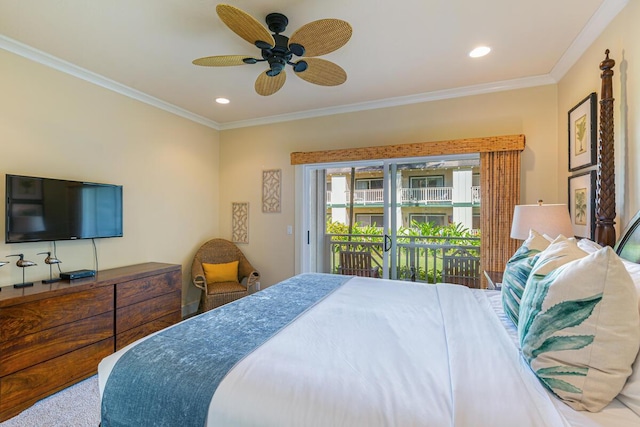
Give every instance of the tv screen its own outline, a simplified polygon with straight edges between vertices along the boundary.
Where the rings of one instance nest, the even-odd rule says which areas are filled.
[[[122,186],[96,183],[14,175],[6,175],[6,201],[5,242],[9,243],[119,237],[123,236],[122,197]]]

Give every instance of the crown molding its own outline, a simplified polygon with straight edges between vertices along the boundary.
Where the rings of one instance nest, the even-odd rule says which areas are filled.
[[[544,75],[489,83],[436,91],[425,93],[346,105],[266,117],[225,123],[220,124],[220,129],[225,130],[276,123],[310,118],[355,112],[376,109],[400,106],[476,95],[553,84],[558,82],[549,75]]]
[[[556,81],[560,81],[561,79],[587,50],[611,22],[624,8],[627,4],[629,0],[605,0],[593,15],[579,34],[553,68],[550,74]]]
[[[2,35],[0,35],[0,48],[25,58],[86,81],[123,95],[195,122],[220,131],[220,124],[214,121],[188,111],[184,109],[117,82],[68,62]]]

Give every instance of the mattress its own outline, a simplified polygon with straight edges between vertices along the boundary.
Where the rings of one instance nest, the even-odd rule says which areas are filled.
[[[426,285],[356,277],[280,331],[267,342],[238,362],[219,385],[210,403],[207,418],[207,426],[275,425],[336,425],[353,426],[424,425],[426,420],[432,425],[470,426],[487,425],[497,426],[530,425],[623,427],[640,425],[640,418],[615,399],[602,413],[576,412],[544,389],[518,354],[516,329],[503,313],[499,291],[470,290],[464,287],[449,285]],[[105,359],[99,366],[100,391],[102,395],[110,372],[121,356],[130,346]],[[478,342],[469,347],[455,338],[468,329]],[[465,318],[463,313],[478,311],[476,321]],[[437,301],[450,308],[442,311],[433,304]],[[436,335],[423,333],[431,323]],[[439,367],[422,368],[431,363],[440,363]]]

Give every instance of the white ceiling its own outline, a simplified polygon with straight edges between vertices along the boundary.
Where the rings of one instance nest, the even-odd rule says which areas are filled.
[[[259,57],[259,51],[225,26],[215,12],[216,0],[0,0],[0,47],[219,129],[325,114],[409,103],[502,89],[554,83],[561,77],[629,0],[227,0],[263,23],[269,12],[283,12],[290,20],[285,36],[306,23],[323,18],[339,18],[347,21],[353,26],[353,37],[344,47],[323,57],[343,67],[349,77],[343,85],[332,87],[317,86],[300,79],[289,70],[285,86],[273,96],[263,97],[254,92],[254,83],[259,73],[267,69],[265,63],[215,68],[194,66],[190,61],[203,56],[235,54]],[[471,59],[467,55],[471,49],[482,44],[490,46],[493,51],[485,58]],[[232,103],[222,106],[214,102],[215,97],[228,97]]]

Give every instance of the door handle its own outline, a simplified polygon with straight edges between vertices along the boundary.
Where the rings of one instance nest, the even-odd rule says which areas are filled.
[[[384,249],[383,247],[384,252],[386,252],[390,251],[392,245],[392,241],[391,237],[385,234],[384,237]],[[388,247],[387,245],[388,242]]]

